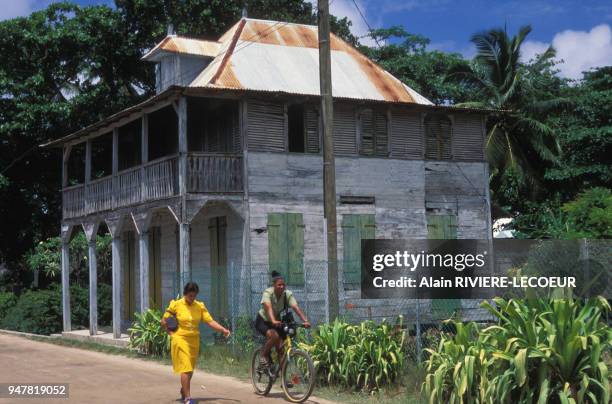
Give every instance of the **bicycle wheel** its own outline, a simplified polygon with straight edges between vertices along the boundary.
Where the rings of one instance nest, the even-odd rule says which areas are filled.
[[[273,384],[273,380],[270,376],[267,370],[261,369],[260,364],[260,354],[263,348],[258,348],[253,354],[250,369],[250,376],[254,391],[258,395],[264,396],[268,394]]]
[[[316,372],[314,364],[311,358],[306,352],[299,350],[292,350],[288,358],[283,363],[281,370],[281,384],[284,392],[288,400],[295,403],[300,403],[308,399],[312,393],[315,385],[316,376]]]

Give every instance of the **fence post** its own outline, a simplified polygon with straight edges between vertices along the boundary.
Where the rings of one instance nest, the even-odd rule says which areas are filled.
[[[234,271],[234,263],[232,260],[230,263],[229,272],[230,294],[230,313],[231,333],[231,337],[230,341],[232,348],[232,353],[235,357],[235,338],[236,326],[235,305],[236,307],[235,297],[234,292],[235,294]]]
[[[305,303],[306,317],[311,320],[311,317],[309,309],[310,305],[309,306],[308,285],[308,275],[309,277],[308,265],[304,264],[304,295]]]
[[[417,297],[416,304],[416,337],[417,363],[419,364],[421,363],[421,359],[422,343],[421,338],[420,315],[420,301]]]

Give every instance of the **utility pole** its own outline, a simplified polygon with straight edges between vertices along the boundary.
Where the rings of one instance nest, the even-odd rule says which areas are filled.
[[[323,138],[324,164],[324,214],[326,219],[328,275],[328,319],[333,322],[339,315],[338,276],[337,247],[337,227],[336,204],[335,175],[335,165],[333,145],[333,110],[330,42],[329,7],[328,0],[318,0],[318,21],[319,55],[320,85],[322,120],[324,134]]]

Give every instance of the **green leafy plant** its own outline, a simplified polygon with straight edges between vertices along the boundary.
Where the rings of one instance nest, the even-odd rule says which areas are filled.
[[[48,289],[38,290],[28,290],[21,294],[13,305],[8,306],[4,318],[0,319],[0,328],[39,334],[49,334],[62,332],[62,293],[60,285],[55,284]],[[71,321],[74,328],[87,328],[89,324],[89,290],[72,284],[70,288],[71,312]],[[112,314],[111,287],[101,283],[98,287],[98,325],[109,325]]]
[[[611,309],[605,298],[598,298],[582,302],[571,300],[546,300],[542,299],[512,300],[494,299],[495,306],[485,301],[482,305],[499,320],[496,325],[481,329],[474,323],[464,324],[456,323],[457,332],[454,337],[444,336],[437,349],[428,349],[430,357],[427,363],[427,376],[422,387],[430,402],[471,403],[487,403],[491,402],[508,403],[608,403],[610,399],[608,370],[602,353],[610,350],[612,346],[612,330],[601,321],[602,315]]]
[[[348,387],[355,387],[369,391],[379,389],[384,386],[394,383],[398,378],[403,366],[405,333],[401,328],[401,323],[396,325],[390,324],[384,321],[380,324],[368,321],[355,325],[337,320],[330,324],[320,325],[312,337],[312,342],[304,342],[299,345],[310,353],[321,377],[327,384]]]
[[[142,313],[134,313],[135,319],[131,328],[128,329],[130,339],[129,343],[129,347],[147,355],[166,356],[170,349],[170,337],[162,327],[160,322],[163,314],[160,310],[154,309],[149,309]]]
[[[10,308],[14,307],[17,301],[17,298],[15,294],[11,292],[0,292],[0,321],[4,318],[7,312]]]

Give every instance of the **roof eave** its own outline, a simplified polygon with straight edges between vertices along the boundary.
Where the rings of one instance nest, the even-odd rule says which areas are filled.
[[[120,111],[84,128],[58,139],[37,146],[42,148],[61,147],[66,143],[84,136],[94,131],[101,129],[134,113],[136,113],[170,97],[180,94],[184,89],[184,87],[176,86],[172,86],[162,92],[142,102],[133,106]]]

